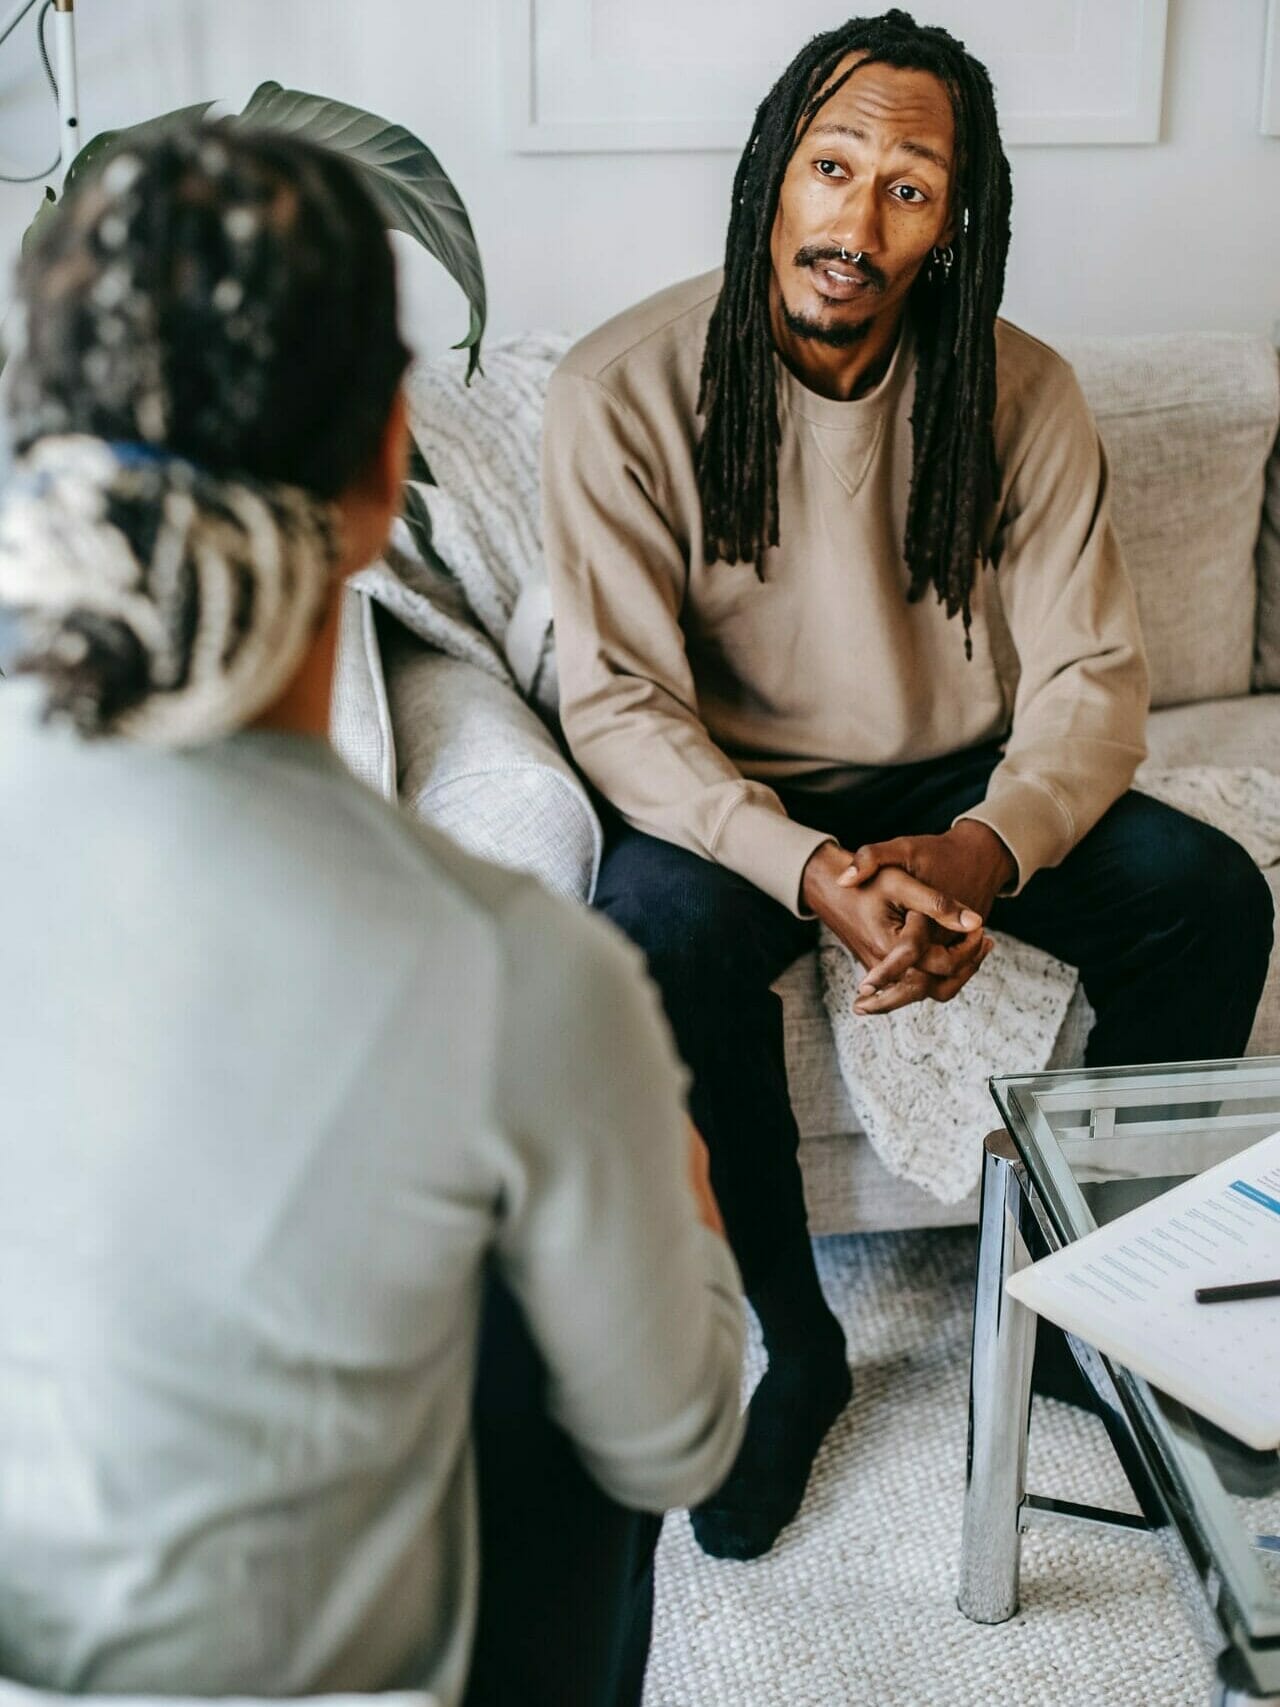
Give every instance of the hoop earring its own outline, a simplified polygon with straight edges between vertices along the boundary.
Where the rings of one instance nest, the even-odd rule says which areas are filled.
[[[939,269],[942,275],[941,282],[945,284],[948,280],[955,259],[953,246],[949,244],[943,248],[935,246],[932,252],[931,275],[936,279]]]

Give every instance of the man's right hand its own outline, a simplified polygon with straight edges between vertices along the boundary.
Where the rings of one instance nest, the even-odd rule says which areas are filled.
[[[860,887],[842,887],[837,880],[852,862],[852,854],[832,842],[817,848],[804,868],[801,891],[803,902],[846,945],[866,969],[878,965],[890,951],[906,947],[912,950],[910,964],[889,987],[857,998],[853,1011],[866,1015],[891,1011],[923,999],[948,1001],[962,988],[990,952],[991,939],[985,936],[982,919],[970,907],[895,867],[885,867]]]

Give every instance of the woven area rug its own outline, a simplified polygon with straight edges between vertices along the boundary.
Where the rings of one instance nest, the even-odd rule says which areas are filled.
[[[824,1286],[845,1327],[855,1379],[855,1398],[823,1447],[804,1510],[768,1558],[747,1565],[709,1560],[697,1549],[684,1514],[668,1520],[659,1554],[656,1628],[644,1707],[1087,1707],[1195,1707],[1210,1700],[1211,1676],[1169,1579],[1160,1549],[1147,1540],[1085,1531],[1034,1532],[1023,1541],[1021,1612],[1001,1627],[972,1626],[955,1608],[966,1438],[967,1379],[974,1244],[971,1230],[830,1239],[817,1245]],[[1068,1406],[1037,1400],[1033,1410],[1028,1483],[1037,1492],[1136,1509],[1099,1421]],[[756,1348],[749,1380],[760,1372]]]

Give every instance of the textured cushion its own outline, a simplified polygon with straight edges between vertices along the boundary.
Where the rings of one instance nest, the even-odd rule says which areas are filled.
[[[1253,684],[1256,689],[1280,689],[1280,438],[1268,462],[1264,507],[1257,548],[1258,614]]]
[[[799,1154],[810,1233],[817,1236],[971,1224],[977,1220],[978,1200],[976,1193],[956,1203],[944,1203],[917,1185],[888,1172],[865,1137],[842,1134],[810,1137],[801,1142]],[[992,1127],[998,1126],[998,1115],[992,1106]]]
[[[383,631],[383,653],[392,718],[397,734],[400,797],[405,807],[480,857],[537,875],[552,890],[584,902],[593,895],[602,847],[602,831],[584,785],[537,716],[510,687],[474,665],[431,650],[391,623]]]
[[[330,741],[353,774],[388,799],[395,799],[396,777],[395,745],[385,689],[374,608],[368,597],[347,587],[343,592],[330,719]]]
[[[1158,707],[1248,692],[1253,662],[1256,591],[1254,560],[1261,511],[1264,470],[1280,421],[1280,388],[1275,351],[1263,337],[1231,334],[1179,334],[1119,339],[1062,339],[1057,346],[1073,364],[1097,420],[1113,474],[1113,517],[1137,595],[1152,672],[1152,703]]]
[[[1235,767],[1260,766],[1280,772],[1280,694],[1267,693],[1205,702],[1197,705],[1169,708],[1153,713],[1148,722],[1149,763],[1161,767],[1204,765]]]

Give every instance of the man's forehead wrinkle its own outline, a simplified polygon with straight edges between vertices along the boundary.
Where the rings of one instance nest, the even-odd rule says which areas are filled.
[[[930,161],[945,171],[950,169],[950,162],[942,153],[910,137],[894,138],[893,146]],[[868,141],[867,131],[852,124],[835,121],[827,121],[810,127],[809,135],[834,134],[845,135],[862,142]]]

